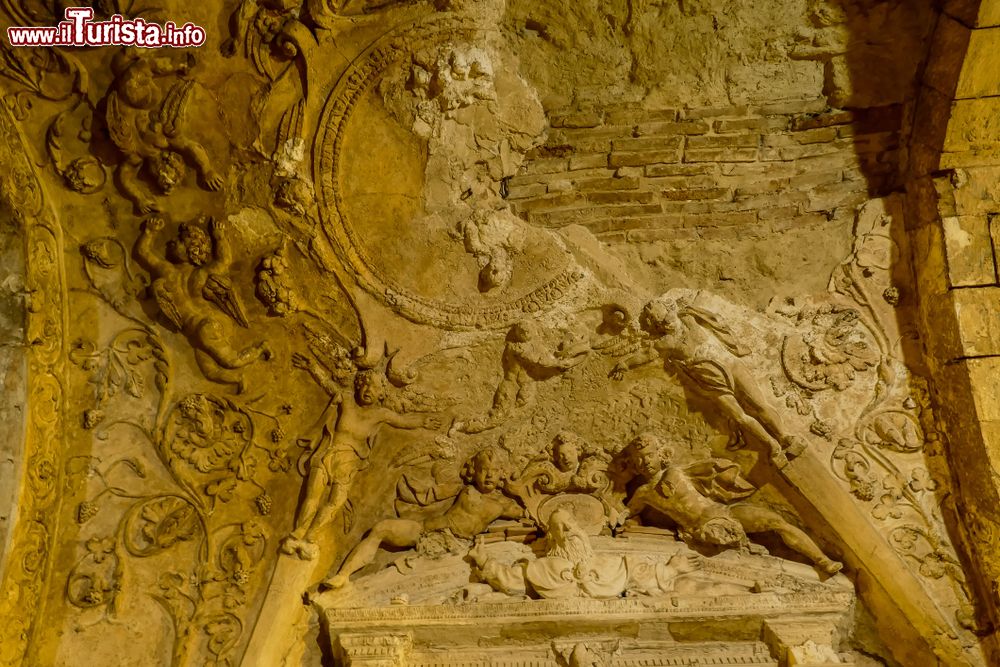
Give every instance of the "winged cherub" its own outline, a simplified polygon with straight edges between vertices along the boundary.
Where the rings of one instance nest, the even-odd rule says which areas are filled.
[[[118,169],[118,178],[123,192],[141,214],[160,210],[154,200],[143,192],[139,184],[139,171],[144,167],[150,171],[161,193],[168,194],[183,180],[186,163],[193,164],[204,186],[213,191],[219,190],[225,181],[213,167],[205,149],[200,143],[181,135],[180,127],[194,82],[180,78],[163,94],[157,78],[186,75],[193,61],[191,57],[179,63],[170,58],[145,54],[142,49],[125,49],[116,54],[111,65],[115,78],[106,97],[106,122],[110,137],[125,157]]]
[[[140,265],[151,273],[152,281],[150,289],[161,312],[172,325],[187,337],[194,350],[199,367],[206,378],[219,383],[235,384],[239,394],[245,390],[242,368],[260,359],[269,359],[271,353],[263,341],[238,351],[232,347],[231,319],[243,327],[249,327],[245,311],[225,273],[231,265],[232,253],[225,236],[226,224],[209,217],[180,224],[176,239],[168,243],[167,257],[160,257],[153,250],[154,238],[164,225],[163,219],[153,217],[145,222],[135,245],[135,255]],[[207,222],[208,232],[201,226]]]

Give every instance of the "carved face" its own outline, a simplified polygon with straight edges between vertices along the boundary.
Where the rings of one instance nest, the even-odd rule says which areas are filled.
[[[472,482],[476,489],[482,493],[491,493],[498,488],[500,481],[500,477],[492,453],[488,450],[484,450],[476,455],[473,461],[473,467]]]
[[[654,299],[645,305],[640,315],[640,327],[649,335],[658,337],[677,333],[682,325],[678,313],[677,302],[669,299]]]
[[[573,435],[567,434],[560,434],[557,438],[553,452],[554,463],[559,470],[564,472],[574,470],[578,467],[580,458],[581,451],[578,443]]]
[[[172,151],[163,151],[153,158],[151,167],[159,190],[164,194],[170,194],[175,187],[183,181],[186,172],[186,168],[182,158],[176,153]]]
[[[194,266],[202,266],[211,260],[212,252],[211,242],[206,232],[198,226],[185,224],[180,226],[178,252],[183,247],[183,257]]]
[[[355,393],[358,404],[364,406],[374,405],[383,401],[387,394],[387,389],[385,379],[375,372],[365,371],[357,374],[355,381]]]
[[[670,448],[665,446],[659,438],[651,434],[644,434],[639,436],[632,442],[630,450],[630,463],[637,474],[643,477],[651,478],[664,469],[672,457],[673,452]]]

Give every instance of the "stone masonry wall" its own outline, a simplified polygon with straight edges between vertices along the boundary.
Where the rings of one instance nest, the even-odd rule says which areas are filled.
[[[548,140],[535,151],[520,174],[507,180],[507,197],[518,212],[534,225],[556,228],[579,223],[608,243],[655,241],[670,238],[736,231],[780,232],[791,227],[853,215],[856,205],[895,187],[897,180],[901,107],[897,105],[854,111],[831,109],[821,100],[756,107],[700,108],[643,110],[631,108],[551,112]]]

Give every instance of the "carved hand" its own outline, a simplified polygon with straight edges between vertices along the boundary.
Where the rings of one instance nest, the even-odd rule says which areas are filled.
[[[157,217],[151,217],[145,221],[144,226],[145,230],[151,232],[157,232],[163,229],[165,223],[161,218]]]
[[[310,358],[300,353],[293,353],[292,358],[292,363],[294,367],[313,373],[315,365]]]
[[[441,429],[442,423],[439,417],[433,416],[429,416],[424,419],[423,428],[427,430],[436,430]]]
[[[608,377],[614,380],[619,381],[623,379],[624,375],[629,369],[628,364],[624,361],[619,361],[613,368],[609,373]]]

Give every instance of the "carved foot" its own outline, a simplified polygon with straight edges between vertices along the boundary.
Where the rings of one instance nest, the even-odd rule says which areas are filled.
[[[321,591],[328,590],[337,590],[344,587],[349,581],[349,576],[344,574],[338,574],[320,583],[319,588]]]
[[[773,451],[771,454],[771,460],[774,466],[778,469],[782,469],[786,467],[789,463],[789,459],[784,452],[779,450],[780,451]]]
[[[280,552],[287,555],[293,555],[303,560],[313,560],[318,557],[319,550],[317,545],[310,541],[304,540],[289,536],[282,543],[280,547]]]
[[[796,436],[789,436],[783,439],[783,446],[785,455],[789,458],[794,458],[802,454],[806,448],[806,443],[803,438]]]
[[[841,563],[828,558],[820,561],[817,564],[821,571],[828,575],[832,576],[842,570],[843,566]]]
[[[206,170],[203,177],[204,186],[211,191],[218,191],[224,183],[224,178],[219,174],[213,170]]]

